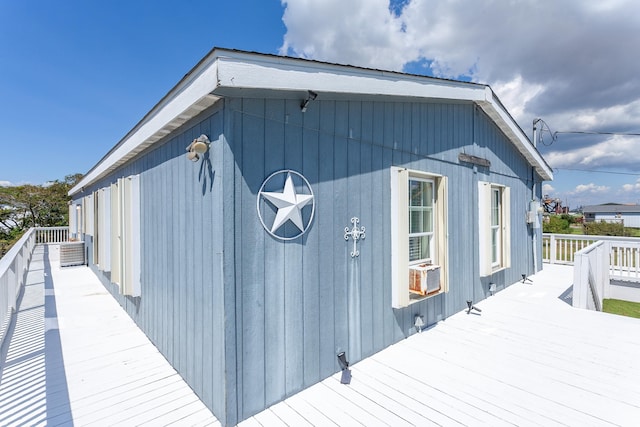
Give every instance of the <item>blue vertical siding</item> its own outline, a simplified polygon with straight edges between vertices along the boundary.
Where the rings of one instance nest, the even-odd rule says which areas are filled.
[[[285,345],[285,315],[283,309],[285,298],[283,258],[285,247],[269,236],[265,236],[264,245],[264,252],[265,266],[272,266],[265,269],[264,290],[265,294],[264,305],[264,313],[265,333],[268,338],[265,342],[265,366],[275,366],[278,368],[265,371],[265,404],[269,405],[277,402],[286,396],[286,388],[285,365],[286,360]],[[285,115],[285,102],[281,100],[268,100],[265,107],[267,119],[265,126],[265,134],[271,135],[273,139],[271,146],[270,154],[264,158],[264,168],[266,172],[280,170],[285,167],[284,155],[285,151],[284,138],[285,124],[281,120]],[[265,234],[260,229],[258,233]]]
[[[223,206],[222,163],[224,148],[222,108],[216,106],[183,126],[179,133],[169,137],[154,149],[133,160],[87,190],[81,196],[109,185],[119,178],[140,173],[141,197],[141,265],[142,297],[135,298],[119,295],[117,286],[110,283],[110,274],[94,269],[106,287],[162,353],[210,408],[223,420],[227,415],[226,371],[227,367],[225,309],[225,288],[223,280]],[[185,146],[202,133],[207,134],[212,141],[211,150],[204,155],[204,161],[190,163],[185,156]]]
[[[158,145],[96,184],[89,192],[109,184],[122,175],[141,174],[142,298],[120,297],[108,274],[96,271],[110,291],[203,400],[225,424],[233,424],[338,371],[336,354],[344,350],[352,364],[412,334],[415,314],[420,314],[429,326],[465,308],[467,298],[477,301],[486,297],[490,280],[501,288],[532,272],[531,242],[533,232],[523,220],[531,196],[532,168],[483,112],[470,103],[459,103],[322,100],[318,97],[303,114],[297,99],[226,99],[196,117]],[[404,309],[391,309],[391,206],[390,169],[393,165],[448,176],[449,292],[419,301]],[[297,170],[308,179],[315,195],[316,211],[312,226],[304,236],[285,243],[267,234],[256,215],[256,194],[268,175],[282,169]],[[511,231],[512,267],[487,278],[479,279],[477,190],[479,179],[511,187]],[[188,162],[184,148],[202,132],[212,139],[211,149],[199,163]],[[360,257],[350,258],[353,242],[344,240],[344,229],[355,215],[366,229],[366,238],[358,243]],[[490,169],[460,163],[457,155],[462,152],[490,160]]]
[[[335,355],[344,349],[353,363],[411,334],[415,314],[422,314],[430,325],[466,307],[467,298],[475,301],[487,297],[489,281],[479,279],[477,184],[482,179],[512,187],[512,267],[490,278],[503,287],[531,270],[530,244],[531,232],[522,219],[531,193],[530,166],[482,111],[467,103],[372,102],[317,100],[302,114],[297,100],[244,99],[233,102],[233,125],[228,130],[228,138],[242,143],[231,145],[237,169],[234,190],[236,201],[236,269],[243,270],[235,287],[243,296],[236,304],[237,315],[253,327],[238,324],[238,348],[242,348],[242,360],[237,363],[243,383],[238,385],[239,420],[318,381],[337,370]],[[448,176],[449,273],[450,291],[414,304],[404,310],[393,310],[390,301],[390,196],[389,167],[400,166]],[[279,242],[262,230],[255,213],[256,193],[267,175],[279,169],[293,169],[302,173],[310,181],[316,197],[316,216],[309,233],[291,242]],[[366,239],[358,243],[361,257],[350,259],[352,241],[346,242],[342,235],[352,216],[357,216],[367,229]],[[462,152],[489,159],[490,169],[459,163],[458,154]]]

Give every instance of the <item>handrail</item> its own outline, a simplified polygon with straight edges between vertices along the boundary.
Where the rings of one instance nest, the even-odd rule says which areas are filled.
[[[640,244],[640,238],[613,236],[591,235],[581,235],[563,234],[543,233],[542,249],[543,255],[543,262],[554,264],[566,264],[571,265],[574,261],[574,254],[579,251],[598,241],[602,240],[614,243],[619,243],[619,245],[614,244],[612,248],[621,247],[628,245]]]
[[[16,309],[17,300],[26,278],[28,268],[36,241],[36,229],[32,228],[26,232],[0,260],[0,345],[1,347],[11,322],[13,313]]]
[[[69,233],[68,225],[60,227],[40,227],[30,228],[11,248],[0,260],[0,347],[3,342],[11,323],[13,314],[17,307],[17,301],[25,282],[34,247],[38,244],[56,244],[68,241]]]
[[[619,281],[636,282],[640,281],[640,239],[632,237],[553,234],[543,233],[543,261],[547,263],[573,265],[574,271],[573,306],[577,307],[601,310],[603,299],[622,295],[635,301],[640,301],[640,295],[630,293],[629,287],[620,286]]]
[[[610,250],[608,242],[601,240],[579,251],[574,254],[574,274],[572,304],[575,307],[602,311],[602,304],[605,291],[605,287],[609,285],[609,256]]]

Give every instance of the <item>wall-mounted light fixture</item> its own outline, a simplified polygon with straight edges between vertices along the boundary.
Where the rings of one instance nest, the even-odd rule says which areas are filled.
[[[187,157],[190,161],[196,162],[199,160],[200,156],[206,153],[209,148],[210,144],[210,140],[206,135],[202,134],[197,138],[192,141],[186,148],[187,152],[188,152]]]
[[[482,311],[482,310],[474,306],[471,300],[467,300],[466,302],[468,307],[467,314],[468,314],[473,310],[480,312]]]
[[[337,357],[338,361],[342,371],[341,378],[341,383],[344,384],[350,384],[351,376],[351,374],[349,368],[349,363],[346,358],[346,353],[343,351],[339,353],[338,352]]]
[[[490,284],[489,282],[489,291],[492,296],[495,294],[497,288],[495,283],[491,282]]]
[[[423,316],[422,316],[418,314],[415,315],[414,326],[415,328],[418,333],[421,333],[423,328],[424,324]]]
[[[318,95],[315,91],[308,90],[308,94],[306,99],[301,103],[301,111],[302,113],[306,112],[308,105],[311,101],[315,100]]]

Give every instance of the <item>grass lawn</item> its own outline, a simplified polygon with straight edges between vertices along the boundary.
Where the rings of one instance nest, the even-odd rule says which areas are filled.
[[[631,302],[614,299],[603,299],[603,311],[608,313],[622,315],[636,318],[640,318],[640,303]]]

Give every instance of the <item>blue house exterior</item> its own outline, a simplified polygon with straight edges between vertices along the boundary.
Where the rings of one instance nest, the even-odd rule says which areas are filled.
[[[415,333],[416,316],[429,326],[467,307],[466,300],[478,301],[541,268],[541,231],[536,206],[541,197],[541,182],[552,179],[552,171],[488,86],[314,61],[216,48],[209,53],[71,190],[71,233],[85,242],[88,262],[107,288],[224,425],[232,425],[339,371],[336,355],[343,350],[352,364]],[[202,141],[206,151],[193,152],[194,141]]]

